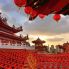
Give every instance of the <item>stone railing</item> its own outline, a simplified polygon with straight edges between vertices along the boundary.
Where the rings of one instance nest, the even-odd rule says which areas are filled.
[[[35,48],[35,46],[29,46],[25,44],[16,44],[18,43],[14,44],[9,43],[11,42],[7,43],[1,43],[0,41],[0,48],[13,49],[25,49],[34,50]]]

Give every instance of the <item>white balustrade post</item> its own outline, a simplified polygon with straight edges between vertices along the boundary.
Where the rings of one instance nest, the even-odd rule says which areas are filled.
[[[17,41],[15,45],[16,47],[17,45]]]
[[[8,45],[10,46],[11,45],[9,40]]]

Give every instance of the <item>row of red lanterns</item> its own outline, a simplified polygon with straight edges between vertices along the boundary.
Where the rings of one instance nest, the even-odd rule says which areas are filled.
[[[61,63],[62,64],[62,66],[69,66],[69,62],[68,61],[63,63],[63,62],[61,62],[61,61],[64,61],[60,59],[60,62],[58,62],[59,58],[61,58],[61,55],[64,55],[64,57],[62,57],[63,58],[68,56],[65,56],[65,55],[68,55],[69,56],[69,53],[68,54],[58,54],[58,55],[56,55],[56,56],[54,55],[51,56],[51,58],[48,57],[52,54],[48,54],[46,55],[44,54],[42,55],[42,54],[38,54],[33,52],[33,51],[24,51],[24,50],[22,51],[21,50],[12,50],[12,51],[8,50],[6,51],[6,50],[2,50],[0,51],[0,59],[2,60],[0,62],[2,62],[3,61],[3,63],[0,63],[0,66],[2,66],[2,64],[3,64],[3,66],[7,67],[9,63],[8,62],[10,62],[10,59],[9,60],[8,62],[6,62],[6,65],[4,65],[5,62],[6,61],[8,60],[8,58],[10,58],[12,56],[12,58],[11,59],[16,58],[15,55],[17,55],[19,57],[19,59],[17,58],[18,60],[17,60],[17,63],[14,61],[11,62],[12,63],[15,62],[14,64],[10,64],[8,68],[5,68],[5,69],[12,69],[12,67],[11,66],[14,66],[15,69],[18,67],[20,67],[18,69],[21,69],[23,65],[23,63],[22,63],[23,61],[22,61],[24,58],[21,57],[24,56],[25,58],[28,58],[31,61],[31,64],[32,62],[36,62],[34,60],[36,59],[39,62],[35,64],[39,64],[40,67],[40,69],[42,66],[44,66],[44,63],[46,61],[47,63],[45,64],[45,66],[48,66],[49,67],[51,65],[49,64],[50,62],[47,62],[48,61],[51,60],[52,61],[53,60],[54,62],[52,63],[53,67],[55,67],[55,62],[57,65],[59,67]],[[44,60],[44,62],[42,61],[41,63],[40,60]],[[53,56],[57,57],[57,59],[56,58],[54,59],[54,57]],[[20,55],[23,55],[20,57]],[[4,58],[7,58],[7,59],[4,59]],[[21,62],[21,63],[18,63],[18,62]],[[50,68],[47,68],[47,69],[50,69]],[[27,56],[25,56],[26,54]],[[33,57],[35,55],[35,57]],[[58,58],[58,56],[60,57]],[[55,59],[57,60],[55,61]],[[68,60],[67,58],[66,60]],[[16,51],[18,51],[16,52]],[[11,52],[9,53],[9,52]],[[14,54],[12,55],[12,54]],[[3,56],[1,57],[1,56]],[[8,57],[8,56],[10,56]],[[25,60],[24,61],[25,62]],[[30,59],[31,59],[31,60]],[[33,59],[33,60],[32,59]],[[37,59],[38,59],[38,60]],[[52,59],[52,60],[51,60]],[[4,60],[4,61],[3,60]],[[32,60],[32,61],[31,60]],[[51,69],[52,69],[52,68]]]
[[[34,10],[30,7],[25,7],[25,9],[24,10],[26,14],[30,14],[33,18],[34,17],[38,15],[41,19],[44,19],[46,15],[42,14],[38,14],[38,12]],[[55,14],[53,17],[54,20],[58,22],[61,18],[60,14]]]
[[[31,7],[30,6],[26,6],[27,4],[27,0],[14,0],[14,2],[19,8],[24,7],[25,7],[24,12],[25,10],[25,13],[29,15],[33,18],[38,16],[42,19],[44,19],[44,18],[46,15],[39,13],[37,13],[39,12],[35,10]],[[60,14],[55,14],[53,17],[54,20],[58,22],[61,18]]]

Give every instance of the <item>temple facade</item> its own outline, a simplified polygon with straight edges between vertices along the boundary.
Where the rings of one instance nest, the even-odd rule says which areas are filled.
[[[22,26],[18,27],[19,28],[15,27],[15,26],[14,24],[11,28],[8,24],[7,21],[7,19],[2,17],[0,12],[0,48],[4,48],[17,49],[34,49],[34,47],[30,47],[30,45],[28,41],[27,42],[28,38],[29,40],[28,35],[23,37],[22,35],[18,36],[15,34],[21,31],[23,31]]]

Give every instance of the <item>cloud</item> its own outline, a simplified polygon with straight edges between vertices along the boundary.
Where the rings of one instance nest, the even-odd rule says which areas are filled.
[[[60,38],[56,37],[55,38],[51,38],[47,39],[48,41],[53,42],[55,41],[56,42],[64,40],[64,38]]]
[[[42,20],[38,18],[33,21],[30,23],[28,22],[24,23],[25,30],[27,30],[30,34],[36,34],[49,35],[57,35],[67,33],[69,33],[69,16],[63,17],[61,19],[57,24],[56,20],[55,22],[52,17],[54,16],[52,15],[50,15],[47,17],[43,20]],[[31,32],[29,32],[29,31],[30,31]]]

